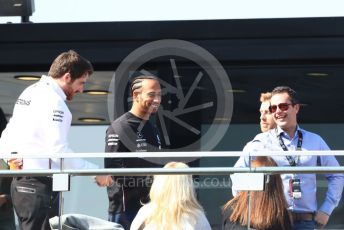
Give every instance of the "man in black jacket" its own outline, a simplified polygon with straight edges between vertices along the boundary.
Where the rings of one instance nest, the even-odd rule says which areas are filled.
[[[156,113],[161,101],[161,88],[157,77],[141,75],[133,79],[130,87],[133,103],[130,111],[124,114],[111,123],[107,130],[105,152],[152,152],[161,150],[161,144],[157,129],[153,126],[149,120],[151,114]],[[125,229],[129,229],[132,221],[141,206],[141,202],[146,203],[148,199],[151,177],[141,176],[126,176],[124,177],[108,177],[106,181],[97,181],[100,186],[107,186],[107,190],[109,199],[109,221],[120,223]],[[146,160],[135,158],[109,158],[104,161],[105,168],[129,168],[152,167],[156,167],[157,165]]]

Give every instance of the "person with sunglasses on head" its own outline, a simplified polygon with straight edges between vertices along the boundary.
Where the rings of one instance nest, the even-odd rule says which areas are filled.
[[[273,89],[269,109],[272,114],[277,125],[277,127],[266,132],[259,134],[250,142],[244,148],[243,152],[250,152],[262,150],[279,151],[301,151],[330,150],[325,141],[318,135],[300,128],[297,122],[297,115],[300,109],[300,105],[295,91],[289,87],[285,86],[280,86]],[[306,229],[323,228],[327,223],[331,214],[340,201],[343,189],[344,181],[344,175],[328,173],[324,175],[328,183],[328,188],[325,199],[321,204],[319,208],[317,207],[316,192],[317,187],[316,182],[316,174],[290,174],[281,174],[284,187],[284,193],[289,206],[288,208],[292,215],[293,219],[293,229]],[[307,156],[291,154],[286,156],[272,156],[278,165],[283,167],[312,166],[340,166],[334,155]],[[234,167],[244,167],[249,165],[249,157],[240,157]],[[236,194],[235,190],[232,194]]]
[[[262,132],[265,132],[276,127],[276,123],[275,122],[272,114],[269,109],[271,96],[272,96],[271,92],[267,92],[265,93],[261,93],[260,100],[261,103],[259,111],[260,113],[260,127]]]
[[[261,104],[259,109],[260,117],[260,126],[261,132],[266,132],[272,129],[276,128],[276,123],[274,120],[273,115],[270,111],[269,109],[270,105],[270,100],[272,95],[271,92],[267,92],[265,93],[261,93],[260,98],[260,100]]]

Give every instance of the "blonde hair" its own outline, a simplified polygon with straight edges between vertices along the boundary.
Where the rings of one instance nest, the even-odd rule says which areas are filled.
[[[150,204],[153,209],[150,215],[145,219],[145,226],[149,225],[156,226],[156,229],[166,230],[179,229],[184,229],[185,220],[193,226],[196,226],[197,218],[203,211],[202,207],[197,201],[193,184],[192,175],[158,175],[154,176],[154,180],[150,192]],[[179,162],[170,162],[165,165],[164,168],[189,168],[186,164]]]
[[[272,93],[271,92],[267,92],[265,93],[261,93],[260,100],[260,102],[270,101],[271,97],[272,97]]]

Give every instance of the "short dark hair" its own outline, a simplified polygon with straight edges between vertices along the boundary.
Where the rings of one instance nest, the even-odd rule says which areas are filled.
[[[295,91],[291,88],[287,86],[277,86],[279,87],[275,87],[272,92],[271,91],[272,96],[277,94],[286,93],[288,94],[293,105],[294,104],[299,104],[299,99],[297,97],[296,91]]]
[[[53,78],[58,78],[62,77],[65,73],[70,73],[71,77],[73,81],[81,77],[86,73],[90,75],[94,72],[93,67],[91,63],[86,59],[73,50],[69,50],[68,52],[64,52],[59,55],[53,62],[50,68],[48,75],[52,77]]]
[[[134,78],[131,83],[130,86],[131,93],[132,93],[136,90],[141,88],[142,86],[142,84],[143,80],[148,79],[155,80],[159,82],[158,78],[154,76],[150,75],[139,75],[141,76],[134,77]]]

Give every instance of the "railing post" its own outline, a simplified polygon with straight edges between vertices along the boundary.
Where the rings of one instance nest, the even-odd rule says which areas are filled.
[[[59,230],[62,230],[62,223],[63,207],[63,191],[59,191]],[[60,169],[61,173],[62,173],[64,161],[64,158],[60,158]]]
[[[249,190],[247,194],[248,196],[248,210],[247,208],[248,212],[247,214],[248,218],[247,225],[247,230],[250,230],[250,226],[251,214],[251,191]],[[249,151],[249,168],[251,173],[251,163],[252,157]]]

